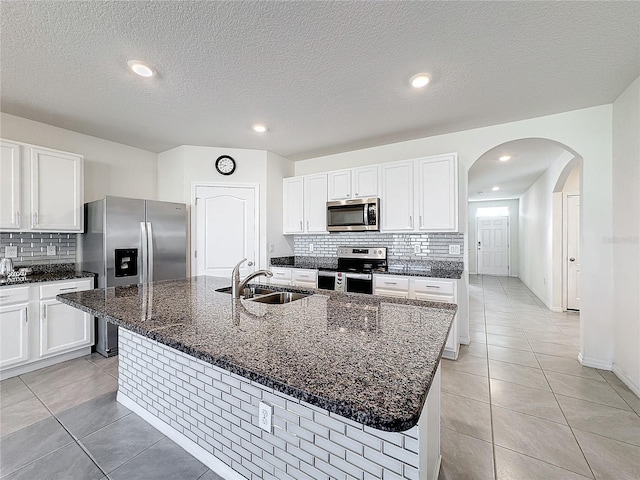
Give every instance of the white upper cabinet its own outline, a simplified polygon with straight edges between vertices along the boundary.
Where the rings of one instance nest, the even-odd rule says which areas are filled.
[[[457,158],[456,153],[431,157],[416,160],[416,194],[418,220],[417,229],[421,231],[458,231],[458,187]]]
[[[84,158],[79,155],[11,141],[0,140],[1,157],[0,162],[0,231],[25,231],[83,232],[83,170]]]
[[[21,177],[20,173],[21,147],[19,144],[2,140],[0,143],[0,229],[16,230],[20,228],[20,217],[21,213],[20,209],[21,195]]]
[[[60,232],[81,232],[83,227],[83,156],[75,155],[37,147],[32,147],[31,152],[31,226],[32,230],[44,230]]]
[[[369,166],[347,170],[336,171],[328,173],[328,201],[343,200],[354,198],[366,198],[378,196],[378,166]]]
[[[283,179],[283,234],[318,233],[327,233],[326,222],[327,180],[327,174],[317,174],[301,177],[292,177]]]
[[[328,201],[349,199],[352,198],[352,170],[343,170],[341,171],[330,172],[328,175]]]
[[[414,181],[413,177],[414,161],[403,161],[380,165],[380,173],[381,177],[380,186],[380,209],[381,231],[410,231],[414,230],[414,195],[413,191]]]
[[[289,234],[302,233],[304,230],[303,224],[304,220],[304,182],[303,177],[292,177],[283,179],[283,234]]]
[[[378,166],[369,166],[367,167],[355,168],[352,172],[352,182],[354,194],[356,198],[361,198],[378,197]]]
[[[304,199],[305,233],[327,233],[327,209],[326,205],[327,201],[327,174],[318,174],[304,177]]]

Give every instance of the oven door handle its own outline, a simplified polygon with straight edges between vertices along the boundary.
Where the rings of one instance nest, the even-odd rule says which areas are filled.
[[[371,280],[373,275],[369,274],[362,274],[350,273],[346,273],[345,276],[348,279],[352,279]]]

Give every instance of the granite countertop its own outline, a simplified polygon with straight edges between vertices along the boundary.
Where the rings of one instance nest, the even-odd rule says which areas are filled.
[[[463,266],[462,262],[431,261],[406,261],[390,260],[388,269],[385,271],[377,271],[373,273],[381,274],[427,277],[432,278],[455,279],[461,279],[463,272]],[[271,259],[271,267],[299,268],[304,269],[333,270],[337,270],[337,258],[329,257],[291,257],[276,257]]]
[[[23,277],[11,277],[13,278],[0,277],[0,287],[19,285],[25,285],[37,283],[95,277],[95,273],[85,272],[77,272],[74,264],[61,264],[59,265],[36,265],[30,266],[33,272]]]
[[[201,276],[185,279],[95,290],[59,295],[58,300],[268,387],[374,428],[387,431],[404,431],[417,424],[441,356],[456,309],[455,305],[308,289],[314,295],[283,305],[270,305],[244,300],[233,300],[230,295],[215,291],[230,284],[227,278]],[[279,290],[295,290],[268,286],[264,287]]]

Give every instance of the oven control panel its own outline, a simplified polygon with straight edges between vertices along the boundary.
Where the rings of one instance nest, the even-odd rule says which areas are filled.
[[[337,250],[337,256],[340,258],[371,259],[378,259],[385,260],[387,257],[387,247],[356,247],[340,246]]]

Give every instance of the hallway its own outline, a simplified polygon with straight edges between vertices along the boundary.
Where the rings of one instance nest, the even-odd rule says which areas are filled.
[[[577,360],[579,341],[579,314],[552,314],[518,278],[470,275],[470,346],[463,346],[457,362],[443,360],[442,407],[441,435],[443,461],[439,480],[489,479],[506,480],[565,480],[594,479],[637,480],[640,476],[640,400],[611,372],[582,367]]]

